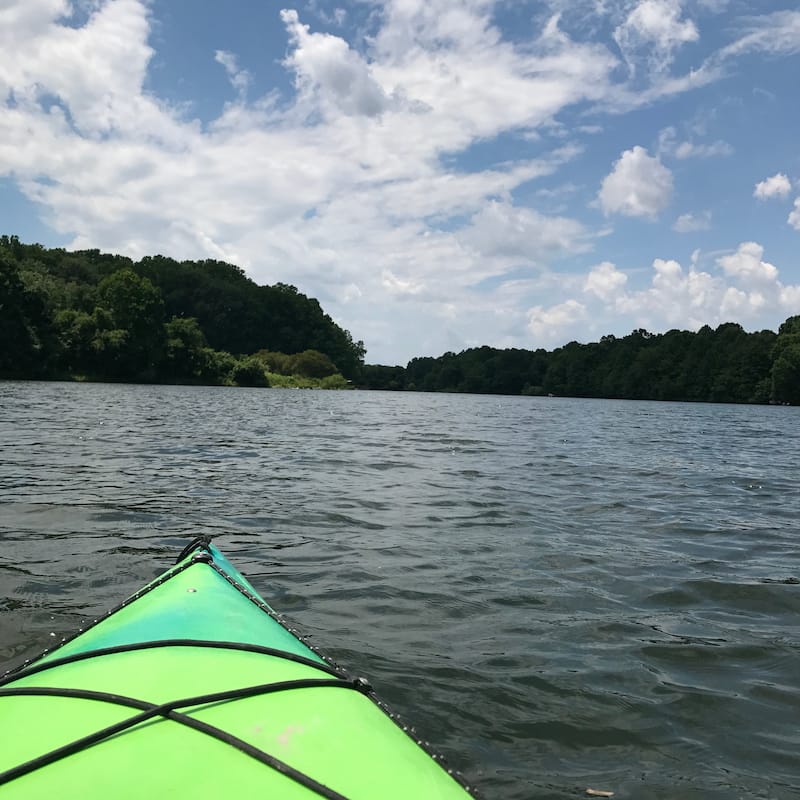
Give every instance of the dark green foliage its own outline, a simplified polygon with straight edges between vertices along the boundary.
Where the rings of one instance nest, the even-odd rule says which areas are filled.
[[[267,350],[260,350],[254,355],[260,359],[267,370],[271,372],[287,376],[292,374],[292,356],[285,353],[278,352],[274,352]]]
[[[76,376],[107,380],[210,384],[267,385],[266,371],[345,383],[338,373],[366,388],[378,389],[729,402],[800,404],[800,315],[787,319],[777,335],[771,331],[748,333],[737,323],[725,323],[714,330],[706,325],[696,333],[674,330],[658,335],[639,329],[624,337],[605,336],[597,343],[572,342],[551,352],[484,347],[411,360],[405,368],[363,364],[365,348],[323,312],[318,302],[288,285],[258,286],[238,267],[218,261],[180,262],[159,255],[138,261],[93,250],[72,253],[20,243],[17,237],[3,235],[0,239],[0,377],[53,378]]]
[[[339,372],[351,378],[360,374],[365,348],[321,310],[320,304],[289,285],[257,286],[240,268],[220,261],[180,262],[161,256],[147,257],[136,263],[125,257],[100,253],[96,250],[73,252],[23,244],[16,237],[2,236],[0,246],[0,376],[53,378],[78,375],[95,379],[189,383],[226,383],[239,378],[262,385],[250,360],[238,361],[231,353],[247,356],[261,350],[295,353],[292,364],[302,374],[322,378]]]
[[[786,320],[781,326],[772,352],[773,360],[770,378],[772,395],[775,401],[795,405],[800,405],[800,316],[794,316]]]
[[[771,330],[747,334],[739,324],[726,323],[714,330],[706,325],[696,333],[675,330],[655,335],[641,328],[624,337],[605,336],[598,342],[583,345],[575,341],[553,351],[499,350],[485,346],[456,353],[448,352],[438,358],[414,358],[405,368],[373,365],[364,366],[361,384],[364,388],[433,391],[642,399],[756,403],[777,402],[800,403],[800,316],[785,322],[778,337]]]
[[[362,388],[378,390],[401,390],[406,388],[406,382],[407,370],[400,366],[369,365],[365,365],[362,372],[361,384]]]
[[[196,381],[201,384],[214,385],[223,385],[230,382],[232,373],[237,363],[235,357],[224,351],[217,351],[210,348],[202,348],[199,357],[200,365]]]
[[[110,331],[101,331],[95,340],[99,358],[97,365],[99,373],[116,380],[132,379],[154,381],[158,379],[164,354],[165,334],[163,326],[163,301],[159,290],[145,277],[141,277],[130,268],[126,267],[111,274],[100,282],[97,293],[100,307],[109,313],[113,327]]]
[[[165,342],[164,355],[162,367],[162,374],[171,378],[171,382],[190,383],[203,382],[201,378],[206,362],[206,342],[205,337],[196,319],[174,317],[164,326]],[[215,380],[211,383],[220,382]]]
[[[52,327],[45,295],[35,288],[28,288],[22,280],[18,263],[9,255],[11,250],[0,243],[0,376],[13,377],[40,376],[47,373],[52,347]]]
[[[295,375],[312,378],[324,378],[336,374],[338,371],[336,366],[327,355],[316,350],[310,349],[297,353],[291,354],[262,350],[255,354],[268,371],[288,376]]]
[[[316,350],[308,349],[291,356],[291,363],[293,368],[292,373],[306,377],[315,378],[322,378],[337,374],[337,369],[328,356]]]
[[[241,360],[236,363],[233,368],[232,375],[233,382],[240,386],[259,387],[269,387],[269,382],[263,364],[257,357],[252,356]]]
[[[330,358],[340,372],[348,377],[359,375],[365,353],[363,342],[353,342],[350,333],[339,327],[321,308],[317,301],[302,294],[295,287],[280,283],[270,286],[258,286],[238,267],[218,261],[180,262],[161,256],[144,258],[134,268],[161,290],[167,317],[193,317],[197,320],[211,347],[229,352],[250,354],[263,350],[285,353],[295,353],[308,349],[318,350]]]

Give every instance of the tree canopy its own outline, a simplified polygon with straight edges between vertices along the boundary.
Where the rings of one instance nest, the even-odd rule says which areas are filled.
[[[571,342],[550,352],[542,350],[475,348],[456,353],[448,352],[437,358],[414,358],[405,366],[365,365],[361,380],[365,389],[408,390],[637,399],[753,403],[781,403],[800,404],[800,315],[787,320],[777,333],[767,330],[748,334],[739,324],[725,323],[712,330],[708,325],[695,332],[675,330],[656,335],[640,328],[623,337],[605,336],[598,342],[586,344]]]
[[[263,362],[249,358],[261,350],[293,354],[304,375],[324,377],[339,373],[352,380],[359,376],[365,353],[364,345],[332,320],[314,299],[285,284],[258,286],[237,266],[218,261],[179,261],[159,255],[136,260],[92,250],[71,252],[22,243],[15,236],[1,236],[0,245],[0,376],[31,378],[87,377],[92,379],[165,382],[262,384]]]
[[[285,284],[258,286],[239,267],[216,260],[179,261],[159,255],[138,260],[92,250],[74,252],[21,243],[15,236],[0,236],[0,377],[33,378],[85,378],[101,380],[260,385],[294,376],[335,386],[347,385],[342,375],[361,387],[371,389],[753,403],[800,403],[800,315],[788,318],[777,331],[748,332],[735,322],[693,331],[672,330],[658,335],[639,328],[625,337],[605,336],[593,343],[571,342],[552,351],[482,347],[413,359],[405,366],[364,365],[365,347],[331,319],[316,300]]]

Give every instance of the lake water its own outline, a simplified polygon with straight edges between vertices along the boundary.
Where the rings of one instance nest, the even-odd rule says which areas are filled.
[[[173,562],[179,548],[197,533],[208,533],[268,600],[354,673],[361,674],[489,798],[520,800],[585,796],[586,787],[614,791],[616,798],[800,798],[800,584],[800,416],[800,409],[543,398],[0,382],[0,666],[10,667],[108,608]]]

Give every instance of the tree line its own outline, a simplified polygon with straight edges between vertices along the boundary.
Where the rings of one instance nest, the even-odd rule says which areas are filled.
[[[310,377],[327,378],[338,373],[351,381],[359,376],[365,353],[364,346],[325,314],[316,299],[308,298],[290,284],[256,285],[239,267],[216,260],[178,261],[160,255],[136,260],[92,250],[74,252],[22,243],[14,236],[1,236],[0,241],[0,377],[47,379],[82,377],[95,380],[213,384],[267,385],[267,370],[285,375],[289,369]]]
[[[552,351],[477,347],[457,353],[448,352],[437,358],[414,358],[405,366],[365,365],[360,383],[368,389],[480,393],[739,403],[779,403],[800,404],[800,316],[792,316],[781,325],[778,333],[768,330],[748,333],[736,323],[725,323],[714,329],[706,325],[696,332],[677,330],[655,335],[641,328],[624,337],[604,336],[599,342],[583,344],[574,341]]]
[[[479,347],[435,357],[414,358],[404,366],[364,365],[364,344],[334,322],[317,303],[286,283],[258,286],[239,267],[215,260],[179,261],[159,255],[136,260],[92,250],[74,252],[21,243],[16,236],[0,236],[0,377],[46,379],[81,378],[112,381],[263,385],[320,385],[336,388],[352,384],[367,389],[750,403],[800,403],[800,316],[789,317],[778,330],[749,333],[733,322],[695,332],[675,330],[655,335],[641,328],[624,337],[606,336],[589,345],[573,342],[552,351]],[[289,376],[305,376],[305,384]]]

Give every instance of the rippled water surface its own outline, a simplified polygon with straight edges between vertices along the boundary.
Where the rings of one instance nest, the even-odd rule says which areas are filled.
[[[615,798],[800,798],[800,409],[788,408],[444,395],[0,382],[0,666],[11,666],[106,609],[166,567],[192,534],[209,533],[266,598],[352,671],[369,676],[377,689],[482,790],[483,797],[512,799],[585,797],[586,787],[615,791]]]

